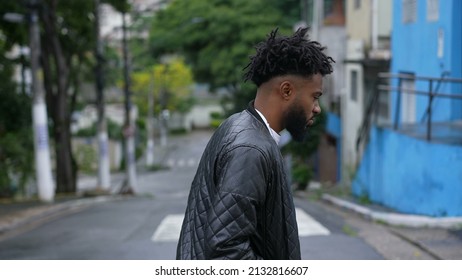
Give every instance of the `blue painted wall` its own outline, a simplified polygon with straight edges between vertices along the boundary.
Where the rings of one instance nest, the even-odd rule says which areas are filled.
[[[342,128],[341,121],[339,116],[328,111],[327,115],[326,132],[335,137],[337,141],[337,147],[336,145],[337,151],[337,181],[341,180],[341,174],[342,152],[342,143],[341,139],[342,135]]]
[[[352,192],[358,196],[365,195],[372,201],[405,213],[435,216],[462,216],[462,146],[431,143],[404,135],[388,129],[372,126],[370,133],[370,138],[352,185]],[[391,72],[396,73],[405,72],[412,73],[417,76],[438,77],[445,71],[450,72],[450,77],[462,79],[462,0],[439,0],[439,21],[427,21],[427,0],[417,0],[417,18],[415,22],[404,24],[402,20],[402,0],[394,0],[392,43],[392,57]],[[433,107],[433,121],[446,121],[462,119],[462,101],[455,99],[447,99],[437,98]],[[419,123],[428,105],[428,96],[416,96],[416,121]],[[462,84],[444,84],[438,92],[452,94],[462,94]],[[444,51],[442,57],[438,57],[438,30],[444,31]],[[414,89],[428,91],[428,82],[416,81]],[[396,92],[392,96],[392,116],[395,116]],[[394,80],[395,87],[398,81]]]
[[[340,117],[328,111],[327,116],[326,131],[333,136],[337,138],[341,138],[342,133],[341,122]]]
[[[451,52],[453,57],[452,64],[451,68],[453,73],[452,77],[462,78],[462,1],[453,1],[452,19],[453,21],[452,25],[454,28],[454,35]],[[452,104],[451,110],[453,113],[453,119],[462,119],[462,100],[458,100]],[[458,93],[462,95],[462,84],[453,84],[453,92]]]
[[[427,21],[427,0],[417,0],[417,20],[412,23],[403,23],[402,16],[402,0],[394,0],[393,7],[392,56],[391,73],[408,72],[413,73],[418,76],[440,77],[444,71],[449,71],[451,77],[462,78],[462,46],[461,42],[462,32],[462,23],[461,19],[462,9],[462,4],[460,0],[439,0],[439,21]],[[434,101],[433,110],[433,121],[439,121],[462,119],[462,101],[455,99],[438,98]],[[416,96],[416,120],[420,121],[428,105],[428,97],[422,96]],[[462,84],[444,84],[439,89],[439,93],[462,93]],[[441,29],[444,34],[444,50],[443,57],[438,57],[438,33]],[[415,84],[417,90],[428,91],[428,83],[422,81]],[[392,115],[395,115],[396,94],[392,94]],[[397,81],[393,81],[394,86],[397,86]]]
[[[370,139],[352,186],[353,193],[358,196],[367,195],[371,201],[390,207],[404,213],[417,214],[433,216],[462,216],[462,146],[434,144],[406,136],[384,128],[378,128],[374,126],[371,130]]]

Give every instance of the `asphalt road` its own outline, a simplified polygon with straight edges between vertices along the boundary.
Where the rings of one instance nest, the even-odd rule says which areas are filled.
[[[45,223],[34,226],[27,230],[19,231],[17,235],[0,242],[0,259],[89,259],[93,260],[104,259],[113,260],[124,259],[160,259],[167,260],[175,258],[176,242],[185,207],[190,185],[196,170],[200,157],[211,134],[206,131],[199,131],[184,137],[170,138],[170,151],[162,156],[161,163],[171,168],[154,172],[140,171],[136,191],[136,196],[89,205]],[[295,201],[298,213],[300,235],[303,259],[381,259],[385,258],[367,240],[357,234],[357,228],[350,226],[342,214],[328,209],[320,203],[297,197]]]

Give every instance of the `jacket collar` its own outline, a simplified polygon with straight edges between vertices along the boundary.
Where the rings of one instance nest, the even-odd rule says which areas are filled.
[[[247,110],[248,111],[263,124],[266,126],[266,124],[262,118],[261,117],[256,110],[254,106],[254,100],[253,100],[251,101],[250,101],[248,105]]]

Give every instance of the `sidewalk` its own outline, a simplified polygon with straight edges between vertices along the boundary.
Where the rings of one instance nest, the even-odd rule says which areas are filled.
[[[380,210],[375,210],[370,206],[367,207],[356,203],[350,200],[344,199],[328,194],[323,194],[322,199],[327,202],[332,204],[349,210],[359,214],[365,218],[371,221],[383,223],[394,226],[400,226],[414,228],[432,228],[455,229],[462,229],[462,217],[430,217],[426,216],[405,214],[388,211],[384,207]],[[375,208],[379,208],[377,205]]]
[[[394,212],[393,210],[375,204],[361,205],[352,198],[346,197],[340,197],[328,194],[322,194],[321,199],[322,203],[328,206],[356,215],[368,222],[370,226],[375,225],[381,226],[389,233],[429,254],[435,259],[462,260],[462,217],[443,217],[439,218],[416,215],[411,215]]]

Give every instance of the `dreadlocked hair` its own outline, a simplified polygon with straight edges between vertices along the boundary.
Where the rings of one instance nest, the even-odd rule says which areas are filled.
[[[322,52],[327,48],[322,46],[318,42],[309,40],[307,34],[308,28],[300,28],[291,36],[277,36],[278,29],[273,30],[266,41],[260,42],[256,47],[256,54],[250,57],[250,62],[245,68],[244,81],[250,80],[258,86],[274,77],[290,74],[306,77],[310,77],[316,74],[326,75],[332,73],[333,69],[331,64],[336,62],[330,57]]]

